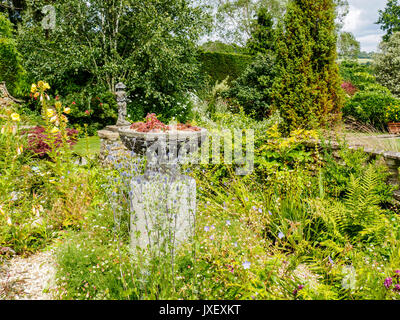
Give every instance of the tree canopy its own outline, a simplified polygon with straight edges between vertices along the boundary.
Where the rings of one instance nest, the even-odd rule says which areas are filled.
[[[165,114],[173,112],[172,107],[178,94],[185,92],[195,79],[197,66],[195,58],[197,41],[208,25],[209,19],[202,7],[192,5],[190,0],[117,0],[112,2],[105,0],[70,0],[54,3],[57,17],[55,30],[42,30],[40,10],[36,5],[35,0],[27,0],[27,8],[20,28],[19,47],[24,57],[25,65],[32,79],[45,79],[61,92],[69,91],[75,87],[95,85],[104,87],[113,92],[116,83],[120,81],[125,82],[137,103],[150,107],[156,104],[155,111]]]
[[[388,0],[385,10],[379,10],[379,18],[377,22],[382,30],[387,33],[383,36],[384,41],[388,41],[391,35],[395,32],[400,30],[400,4],[398,0]]]

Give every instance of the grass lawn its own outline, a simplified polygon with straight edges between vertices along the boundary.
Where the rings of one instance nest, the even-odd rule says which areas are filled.
[[[81,156],[94,155],[96,155],[100,153],[100,138],[97,136],[91,136],[93,137],[83,138],[79,139],[73,150],[77,154]]]

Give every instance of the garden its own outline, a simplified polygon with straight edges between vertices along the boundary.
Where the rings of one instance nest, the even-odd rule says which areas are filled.
[[[397,0],[389,0],[378,21],[386,32],[378,52],[366,63],[354,57],[355,39],[344,32],[341,24],[347,1],[322,0],[252,1],[126,0],[111,1],[95,0],[37,1],[0,1],[0,188],[0,299],[89,300],[400,300],[400,198],[398,194],[400,158],[400,27]],[[188,161],[177,163],[152,162],[146,153],[153,146],[147,142],[175,133],[179,151],[188,139],[196,140]],[[206,36],[218,32],[221,40],[204,41]],[[233,31],[228,20],[233,18],[237,22]],[[242,16],[243,8],[252,14]]]

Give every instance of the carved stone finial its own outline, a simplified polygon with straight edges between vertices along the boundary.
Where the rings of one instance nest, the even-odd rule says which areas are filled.
[[[122,82],[119,82],[115,87],[115,91],[118,108],[118,119],[116,125],[117,126],[129,126],[130,122],[126,121],[127,111],[127,95],[125,91],[126,87]]]

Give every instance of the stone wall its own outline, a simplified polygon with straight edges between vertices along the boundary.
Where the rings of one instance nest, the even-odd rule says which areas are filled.
[[[364,152],[370,156],[370,160],[375,159],[380,156],[381,156],[388,168],[390,175],[387,182],[394,186],[400,186],[400,176],[399,172],[400,164],[400,152],[396,152],[383,150],[378,150],[368,147],[361,145],[351,145],[347,147],[352,150],[360,150]],[[332,148],[333,154],[339,161],[340,158],[339,152],[340,148],[339,143],[332,141],[327,144]],[[319,141],[311,141],[307,143],[307,146],[313,148],[321,146]],[[396,200],[400,201],[400,190],[394,191],[394,196]],[[378,137],[381,139],[389,138],[393,138],[393,135],[389,136],[384,136]]]

